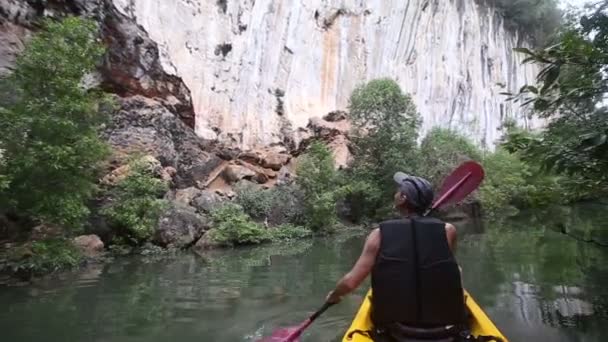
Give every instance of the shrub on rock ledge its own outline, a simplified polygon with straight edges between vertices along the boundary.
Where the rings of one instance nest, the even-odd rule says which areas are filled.
[[[156,165],[150,159],[142,158],[131,163],[128,175],[109,191],[111,202],[102,211],[115,231],[136,245],[149,240],[153,236],[161,211],[167,206],[167,202],[161,198],[168,190],[168,183],[154,176]]]

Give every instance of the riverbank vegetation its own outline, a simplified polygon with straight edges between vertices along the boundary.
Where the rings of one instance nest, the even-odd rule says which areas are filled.
[[[29,234],[33,226],[43,229],[47,226],[54,234],[39,241],[29,242],[0,253],[0,267],[14,273],[27,275],[44,273],[73,266],[80,262],[80,253],[71,243],[68,237],[82,228],[90,213],[89,202],[96,193],[98,173],[109,150],[98,134],[99,126],[105,120],[98,109],[108,101],[101,92],[83,87],[83,77],[95,69],[105,50],[97,38],[97,26],[92,22],[77,18],[69,18],[61,22],[45,21],[43,30],[30,40],[24,51],[17,59],[13,72],[0,80],[2,95],[0,99],[0,217],[10,217],[19,230],[18,235]]]

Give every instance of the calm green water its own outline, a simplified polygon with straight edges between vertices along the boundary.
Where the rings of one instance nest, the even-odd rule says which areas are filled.
[[[276,327],[298,323],[318,307],[337,279],[348,269],[359,254],[363,241],[362,236],[340,236],[288,245],[276,245],[214,253],[205,258],[189,254],[154,258],[127,258],[79,272],[54,277],[26,287],[0,288],[0,341],[97,341],[101,342],[212,341],[252,341]],[[460,224],[461,239],[457,256],[463,268],[465,285],[509,338],[514,341],[608,341],[608,249],[578,242],[554,231],[554,222],[563,222],[584,238],[594,237],[608,242],[607,209],[587,206],[547,211],[498,225]],[[339,341],[358,307],[365,289],[360,290],[320,318],[306,334],[303,341]]]

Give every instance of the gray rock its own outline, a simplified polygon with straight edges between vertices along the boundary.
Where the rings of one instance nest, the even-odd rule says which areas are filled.
[[[224,170],[222,176],[227,182],[231,184],[236,183],[243,179],[252,179],[257,174],[249,168],[239,165],[228,165]]]
[[[277,181],[277,185],[284,185],[293,183],[295,179],[295,175],[292,171],[288,166],[283,166],[278,173]]]
[[[195,187],[190,187],[183,189],[179,189],[171,193],[168,197],[171,200],[179,204],[180,205],[187,206],[191,205],[193,199],[201,195],[203,191]]]
[[[340,110],[335,110],[337,111],[332,111],[327,114],[323,117],[323,120],[325,120],[329,122],[335,122],[345,120],[348,118],[348,113],[344,111]]]
[[[7,22],[0,22],[0,76],[7,74],[13,65],[17,56],[21,53],[24,48],[24,42],[30,32],[26,28]]]
[[[210,213],[217,208],[222,205],[226,198],[219,195],[214,191],[204,190],[199,193],[191,202],[191,204],[197,211],[201,213],[206,214]]]
[[[104,244],[101,240],[97,235],[84,235],[73,238],[73,244],[80,250],[82,254],[88,257],[94,257],[98,255],[103,252],[104,248]]]
[[[163,213],[159,219],[154,238],[154,242],[161,246],[171,248],[185,248],[192,245],[209,229],[211,224],[210,220],[203,216],[197,214],[192,207],[182,206],[174,204]]]
[[[217,249],[222,247],[222,245],[214,241],[213,238],[215,231],[214,229],[211,229],[200,238],[194,246],[193,248],[196,253],[202,254],[206,251],[214,249]]]

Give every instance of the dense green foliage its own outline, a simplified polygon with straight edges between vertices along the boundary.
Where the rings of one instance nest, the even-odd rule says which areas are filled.
[[[542,45],[547,41],[560,25],[562,14],[558,7],[558,0],[486,0],[490,5],[495,6],[505,19],[505,22],[510,28],[520,30],[530,35],[537,43]]]
[[[562,29],[557,43],[547,48],[534,51],[526,49],[517,50],[529,56],[525,62],[532,62],[543,66],[537,77],[537,85],[529,85],[522,88],[519,94],[510,98],[526,105],[532,105],[536,115],[550,120],[548,127],[539,134],[533,135],[521,130],[510,132],[506,140],[506,147],[512,151],[518,151],[526,161],[539,162],[544,170],[557,172],[567,177],[566,188],[567,194],[571,199],[605,196],[608,191],[608,109],[603,101],[608,90],[608,16],[605,12],[608,3],[597,3],[591,9],[590,14],[581,16]]]
[[[380,79],[371,81],[356,88],[351,95],[349,108],[353,127],[351,133],[353,145],[354,160],[346,175],[348,187],[348,193],[347,200],[352,208],[351,216],[357,221],[364,216],[373,217],[383,211],[387,211],[386,200],[394,190],[392,175],[397,171],[412,172],[418,162],[417,139],[421,121],[411,98],[403,92],[395,81],[388,79]]]
[[[515,198],[521,198],[526,191],[527,182],[526,181],[529,175],[528,166],[516,156],[500,148],[496,152],[487,154],[483,159],[482,163],[486,172],[486,176],[482,185],[479,190],[479,199],[483,206],[484,214],[490,218],[497,218],[503,216],[509,216],[517,212],[516,208],[512,204]]]
[[[437,188],[441,185],[442,180],[461,163],[467,160],[481,160],[481,151],[469,140],[465,137],[452,130],[440,128],[434,128],[425,136],[421,143],[420,150],[420,163],[417,169],[426,178]]]
[[[139,244],[148,240],[152,237],[161,211],[167,206],[167,201],[161,198],[168,189],[167,183],[156,176],[154,171],[155,165],[141,158],[129,164],[129,174],[108,192],[111,202],[101,211],[107,218],[109,223],[119,235],[134,244]]]
[[[551,176],[536,171],[534,167],[522,161],[517,154],[511,153],[500,147],[493,152],[483,151],[466,138],[460,134],[448,129],[434,128],[423,139],[420,147],[421,163],[417,169],[419,174],[429,179],[438,190],[444,178],[461,163],[467,160],[476,160],[482,164],[486,172],[486,176],[478,192],[469,198],[469,200],[478,200],[482,205],[484,215],[492,220],[514,215],[518,212],[517,207],[522,207],[547,205],[555,201],[558,193],[552,190],[557,184]]]
[[[487,176],[479,191],[470,200],[479,200],[487,217],[497,219],[517,213],[517,207],[540,206],[562,201],[559,191],[564,179],[544,171],[532,161],[523,161],[518,153],[499,147],[495,152],[483,151],[463,135],[448,129],[434,128],[423,138],[419,147],[416,142],[420,120],[412,103],[393,81],[384,79],[373,81],[356,89],[351,98],[351,108],[353,119],[354,161],[341,177],[342,192],[346,192],[347,205],[350,209],[349,218],[355,221],[383,219],[390,215],[393,194],[396,188],[392,179],[394,172],[401,171],[422,176],[430,180],[438,191],[444,178],[465,160],[476,160],[483,164]],[[507,130],[512,134],[516,129],[510,125]]]
[[[264,228],[261,224],[255,222],[244,212],[242,207],[234,203],[227,203],[212,212],[212,217],[215,225],[213,229],[207,233],[213,242],[223,246],[230,247],[238,245],[256,244],[269,241],[271,240],[271,236],[268,230]]]
[[[93,195],[99,162],[103,159],[107,152],[107,147],[98,136],[97,130],[101,119],[97,107],[103,97],[98,93],[85,89],[82,84],[83,76],[93,70],[105,51],[96,39],[96,28],[94,23],[78,18],[68,18],[61,22],[46,22],[45,29],[29,41],[22,55],[18,57],[14,71],[2,82],[11,86],[9,94],[4,86],[0,108],[0,149],[3,158],[0,164],[0,205],[16,214],[71,228],[79,228],[89,213],[86,203]]]
[[[322,142],[314,142],[309,148],[308,152],[304,155],[298,166],[296,183],[302,191],[303,198],[304,218],[304,222],[306,226],[316,232],[328,231],[334,228],[338,222],[338,218],[336,204],[344,195],[344,190],[339,183],[339,176],[334,165],[334,160],[330,150]]]
[[[51,240],[37,241],[9,250],[7,255],[2,256],[5,260],[0,263],[0,271],[4,271],[19,275],[20,277],[28,278],[34,275],[38,275],[70,268],[78,265],[82,261],[82,256],[78,250],[69,240],[57,239]]]

